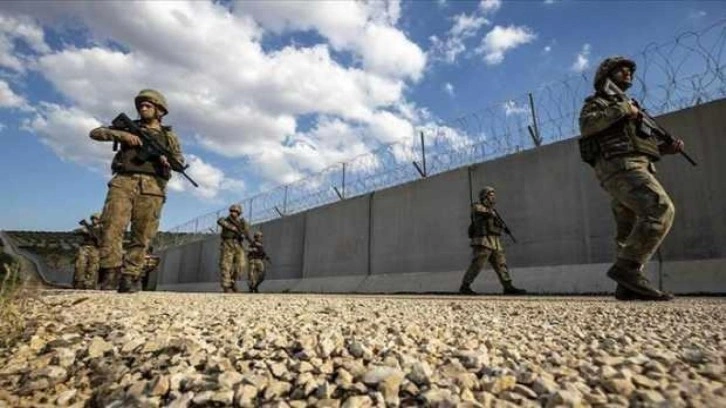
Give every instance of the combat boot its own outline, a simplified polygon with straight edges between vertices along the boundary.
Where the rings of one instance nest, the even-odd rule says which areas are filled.
[[[664,301],[674,299],[672,294],[663,292],[655,288],[643,274],[641,270],[642,265],[632,261],[622,259],[618,259],[614,265],[607,271],[607,276],[615,281],[621,286],[631,292],[635,299],[632,300],[660,300]],[[622,297],[627,297],[626,292],[621,290],[619,296]],[[618,298],[617,288],[616,291],[616,299],[625,300]]]
[[[233,293],[233,289],[230,287],[223,287],[223,293]]]
[[[140,290],[140,286],[138,283],[138,278],[133,276],[124,274],[120,279],[117,292],[120,293],[135,293]]]
[[[468,284],[462,284],[459,290],[460,295],[461,294],[468,295],[476,295],[477,293],[471,289],[470,285]]]
[[[116,290],[118,286],[118,282],[117,279],[121,272],[121,267],[116,267],[114,268],[101,268],[99,271],[99,281],[100,279],[99,288],[101,290]]]
[[[615,295],[615,299],[622,301],[666,301],[671,300],[675,297],[670,293],[661,291],[662,295],[658,297],[646,296],[639,295],[638,293],[634,292],[619,284],[618,284],[616,288]]]
[[[523,289],[517,288],[513,285],[511,281],[505,281],[503,284],[503,294],[506,295],[522,295],[527,294],[527,291]]]

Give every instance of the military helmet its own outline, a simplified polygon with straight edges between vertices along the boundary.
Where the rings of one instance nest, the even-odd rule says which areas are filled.
[[[240,205],[238,204],[234,204],[229,207],[229,211],[231,212],[235,211],[240,214],[242,213],[242,209]]]
[[[101,219],[101,215],[103,214],[99,213],[94,213],[89,217],[93,220],[94,219],[96,219],[100,220]]]
[[[600,88],[607,77],[617,68],[624,65],[629,67],[634,75],[636,68],[635,62],[622,56],[614,56],[605,59],[598,67],[595,74],[593,84],[596,90],[600,89]]]
[[[254,237],[257,238],[261,238],[263,237],[263,233],[261,231],[257,231],[254,233]]]
[[[135,98],[135,105],[138,109],[139,104],[143,101],[147,101],[152,103],[163,112],[163,116],[164,115],[168,114],[168,106],[165,97],[159,92],[155,90],[151,89],[142,89],[139,93]]]
[[[483,197],[485,197],[487,194],[495,192],[495,190],[493,187],[489,186],[486,186],[482,188],[479,193],[480,198]]]

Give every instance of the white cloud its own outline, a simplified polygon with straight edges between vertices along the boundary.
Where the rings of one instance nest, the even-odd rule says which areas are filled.
[[[89,138],[89,131],[103,124],[90,114],[81,109],[74,107],[65,107],[57,104],[47,103],[41,103],[36,109],[36,113],[30,118],[25,120],[22,125],[23,129],[36,133],[44,144],[52,149],[61,159],[89,166],[98,170],[106,170],[110,173],[110,162],[113,155],[112,144],[96,142]]]
[[[432,46],[430,52],[435,59],[443,60],[448,63],[453,63],[457,60],[458,55],[466,51],[466,40],[475,36],[481,28],[490,22],[482,16],[475,14],[470,15],[463,13],[453,17],[454,22],[452,26],[448,31],[444,39],[440,39],[436,36],[431,36],[430,39]]]
[[[556,2],[556,0],[544,0],[544,4],[555,4]]]
[[[589,57],[591,49],[590,44],[585,43],[580,52],[576,56],[576,58],[571,67],[572,70],[578,72],[582,72],[586,70],[590,66],[589,61]]]
[[[484,37],[480,45],[475,51],[479,54],[484,54],[484,59],[487,64],[494,65],[501,63],[503,61],[505,53],[519,46],[533,41],[537,37],[530,29],[524,26],[516,26],[512,25],[505,27],[497,25]]]
[[[501,0],[482,0],[479,5],[479,7],[483,12],[488,13],[493,13],[497,11],[501,6]]]
[[[35,23],[32,19],[24,16],[20,17],[16,17],[0,14],[0,68],[4,68],[18,72],[24,72],[29,56],[26,52],[22,52],[18,50],[17,43],[22,42],[32,51],[36,53],[45,53],[51,50],[45,42],[42,28]]]
[[[441,8],[443,8],[447,6],[447,0],[437,0],[437,5]]]
[[[279,33],[300,30],[315,30],[328,39],[333,49],[353,52],[360,56],[365,69],[376,73],[398,78],[408,78],[417,80],[421,77],[426,60],[426,56],[418,46],[407,38],[403,32],[394,27],[400,15],[400,1],[348,2],[333,0],[319,0],[312,2],[238,2],[236,13],[250,16],[266,28]]]
[[[422,75],[426,55],[395,26],[401,11],[397,1],[371,4],[334,2],[240,2],[233,12],[218,3],[195,1],[161,1],[134,3],[134,13],[128,13],[127,2],[49,2],[42,9],[22,3],[12,3],[13,12],[30,14],[58,30],[68,19],[88,25],[91,46],[69,46],[35,57],[28,66],[47,79],[70,105],[44,104],[26,125],[62,158],[95,167],[108,168],[108,152],[95,150],[99,143],[90,142],[87,131],[123,111],[133,115],[133,97],[139,89],[150,87],[163,91],[169,101],[170,115],[164,120],[173,125],[185,145],[195,140],[198,146],[225,156],[243,158],[265,183],[290,182],[309,172],[387,143],[411,137],[413,124],[422,112],[407,102],[402,94],[407,82],[416,80]],[[330,42],[307,47],[289,46],[274,50],[263,50],[261,39],[272,32],[263,30],[293,31],[316,30]],[[212,197],[233,181],[211,170],[211,159],[198,157],[193,162],[207,181],[207,189],[195,192],[202,197]],[[335,60],[330,48],[351,53],[357,63],[349,67]],[[312,129],[297,129],[300,114],[314,117]],[[66,131],[52,134],[51,127],[55,125]],[[110,39],[122,48],[107,46]]]
[[[526,105],[517,105],[515,101],[511,100],[504,102],[503,107],[506,116],[517,115],[522,115],[527,114],[529,110]]]
[[[0,108],[18,108],[26,106],[26,101],[22,96],[18,95],[12,90],[7,82],[1,79],[0,80]]]
[[[551,52],[552,48],[550,45],[548,45],[544,47],[543,52],[547,53]]]
[[[235,195],[240,196],[244,193],[245,185],[243,181],[234,179],[227,177],[223,171],[205,162],[196,155],[189,154],[185,156],[190,167],[185,172],[200,185],[196,189],[181,175],[174,173],[173,177],[168,184],[168,188],[173,191],[188,191],[197,196],[206,199],[216,198],[220,191],[233,191]]]
[[[454,87],[451,83],[447,82],[446,82],[443,87],[444,91],[451,96],[454,96]]]

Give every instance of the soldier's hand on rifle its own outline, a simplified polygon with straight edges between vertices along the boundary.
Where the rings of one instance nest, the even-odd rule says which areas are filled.
[[[660,149],[661,154],[677,154],[684,150],[684,143],[682,139],[676,139],[670,144],[663,144],[659,146],[659,151]]]
[[[166,156],[162,155],[163,156],[159,156],[159,160],[163,167],[168,168],[166,169],[171,168],[171,166]]]
[[[631,100],[629,101],[628,102],[628,107],[629,109],[627,115],[631,118],[637,118],[640,114],[640,110],[636,104]]]
[[[118,141],[129,146],[141,146],[142,142],[140,138],[132,133],[120,130],[116,130],[116,137]]]

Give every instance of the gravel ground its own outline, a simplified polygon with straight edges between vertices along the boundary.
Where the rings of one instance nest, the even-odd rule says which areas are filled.
[[[726,406],[726,298],[682,298],[666,303],[619,302],[600,297],[462,297],[275,295],[142,293],[128,296],[102,292],[47,291],[29,304],[29,323],[21,341],[12,349],[0,350],[0,406],[100,406],[111,407],[262,406],[279,407],[462,406],[467,407],[552,406]]]

